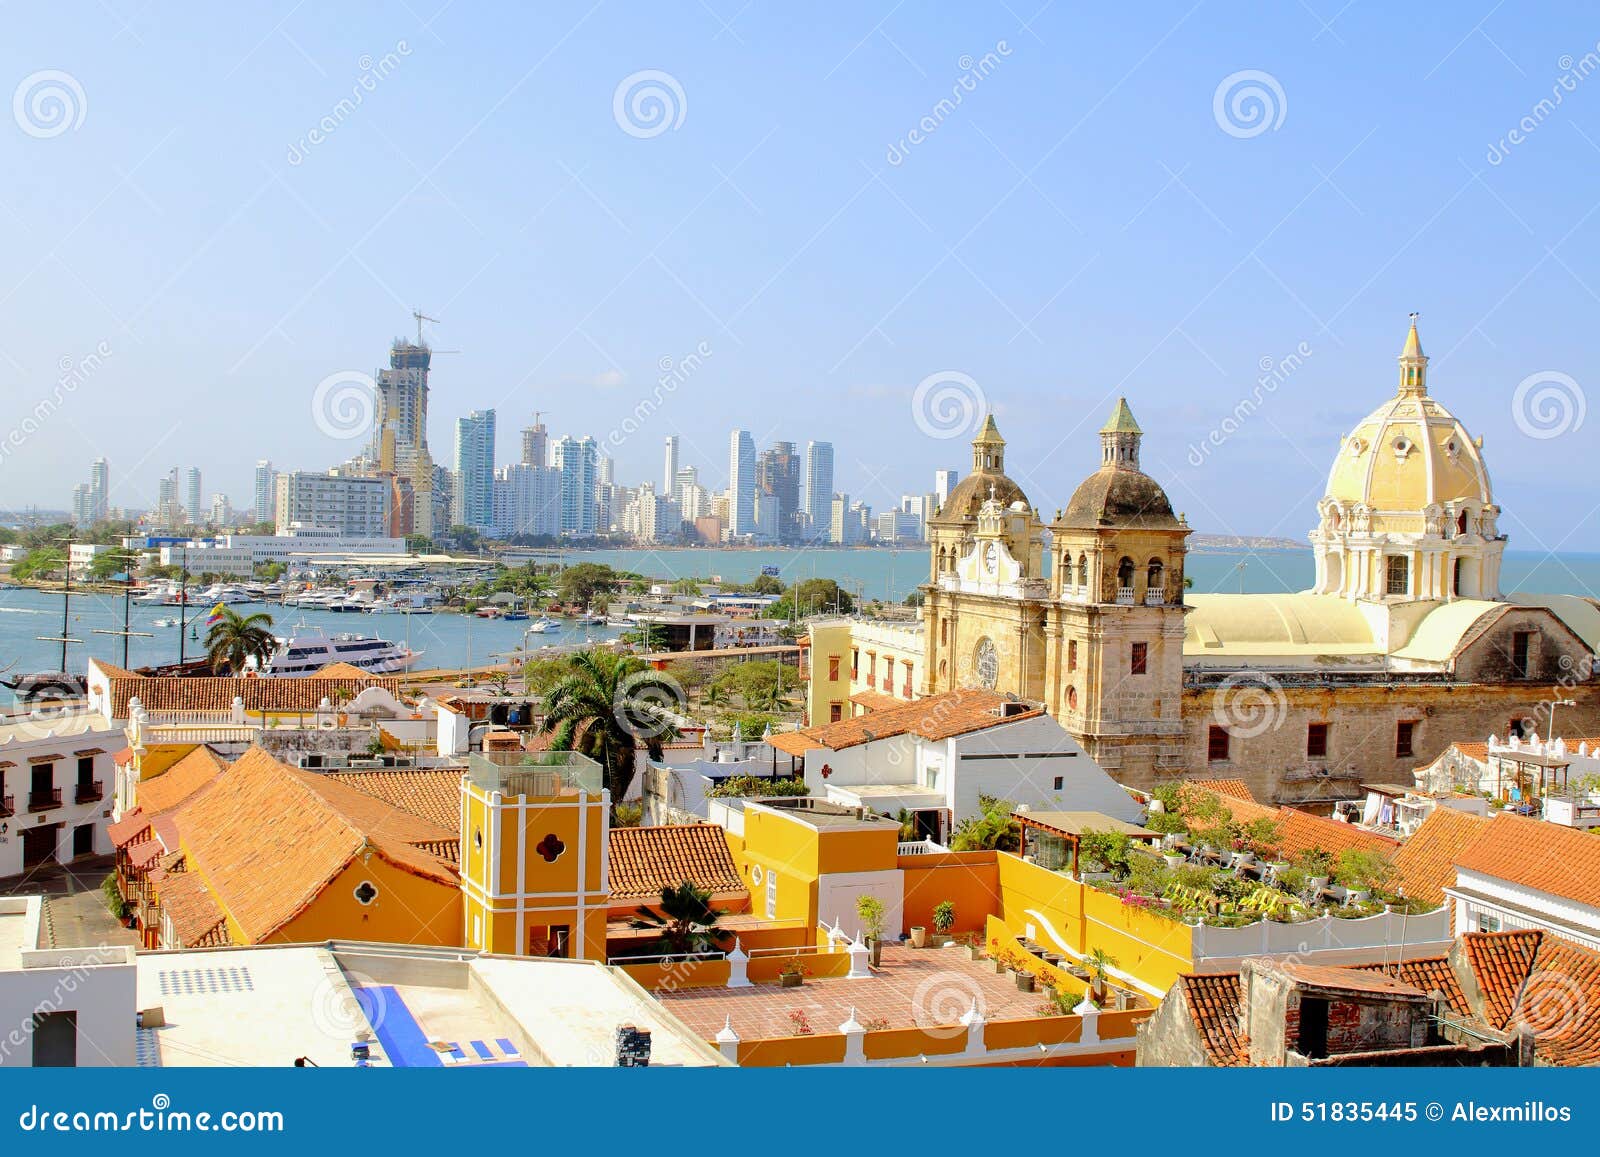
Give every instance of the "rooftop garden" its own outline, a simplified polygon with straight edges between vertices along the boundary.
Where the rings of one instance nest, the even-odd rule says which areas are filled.
[[[1392,910],[1413,913],[1429,910],[1428,905],[1408,900],[1395,886],[1390,858],[1374,851],[1348,847],[1336,854],[1316,847],[1290,855],[1282,850],[1279,823],[1269,818],[1237,819],[1222,796],[1182,785],[1167,785],[1158,791],[1145,827],[1163,834],[1160,846],[1152,848],[1120,832],[1086,831],[1078,839],[1079,869],[1086,884],[1119,896],[1124,903],[1176,921],[1237,927],[1263,920],[1291,923],[1324,916],[1359,918]],[[1042,838],[1035,857],[1046,866],[1065,867],[1064,862],[1050,863],[1052,850]]]

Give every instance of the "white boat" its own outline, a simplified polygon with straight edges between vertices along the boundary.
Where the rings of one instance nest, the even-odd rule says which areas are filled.
[[[544,633],[554,630],[558,630],[560,626],[558,622],[547,617],[542,616],[532,620],[524,627],[524,632],[539,633]]]
[[[215,605],[219,603],[226,605],[244,604],[252,601],[248,593],[241,587],[235,584],[224,584],[218,583],[197,592],[190,596],[192,601],[198,604]]]
[[[180,626],[180,620],[172,618],[158,618],[152,621],[152,626],[167,628]]]
[[[267,676],[301,676],[313,674],[329,664],[343,662],[378,675],[398,673],[411,667],[423,653],[380,638],[349,633],[327,634],[318,628],[302,625],[297,626],[289,637],[278,637],[278,648],[263,670]]]

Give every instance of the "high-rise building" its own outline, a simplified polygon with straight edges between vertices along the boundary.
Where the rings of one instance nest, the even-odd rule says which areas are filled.
[[[959,471],[952,469],[940,469],[935,472],[935,492],[938,508],[942,509],[947,501],[950,493],[955,487],[960,478]]]
[[[182,476],[183,486],[182,490],[184,510],[189,523],[193,525],[200,525],[204,520],[205,510],[202,506],[202,478],[200,469],[194,465],[184,468]]]
[[[387,480],[375,477],[360,477],[297,471],[280,473],[277,478],[276,534],[287,535],[294,529],[317,528],[350,538],[385,538],[390,490]]]
[[[94,460],[91,465],[88,489],[88,510],[90,523],[104,522],[109,516],[109,466],[107,460],[102,457]]]
[[[276,473],[270,460],[263,459],[256,463],[254,475],[254,515],[256,522],[276,521]]]
[[[81,527],[87,526],[93,521],[90,511],[90,486],[86,483],[77,483],[73,489],[71,499],[71,516],[74,524]]]
[[[548,455],[548,431],[540,419],[542,412],[535,411],[534,424],[521,430],[521,461],[524,465],[544,468],[550,465]]]
[[[495,410],[474,411],[456,421],[453,522],[486,531],[494,526],[494,488]]]
[[[209,514],[209,522],[213,527],[226,528],[233,522],[233,513],[230,502],[225,494],[219,492],[212,495]]]
[[[552,468],[520,463],[502,467],[497,471],[494,486],[494,526],[502,537],[528,536],[557,536],[560,532],[561,492],[559,472]]]
[[[426,442],[431,348],[421,339],[420,324],[417,342],[397,337],[391,345],[390,366],[375,373],[376,401],[373,440],[366,456],[375,464],[378,472],[410,478],[413,511],[412,526],[401,528],[404,532],[431,536],[434,532],[434,464]]]
[[[159,479],[155,517],[156,522],[165,528],[176,529],[182,524],[183,513],[178,501],[178,471],[174,467],[170,472]]]
[[[734,539],[754,533],[756,481],[756,455],[752,436],[747,430],[736,429],[731,432],[730,445],[728,512],[725,522],[728,536]]]
[[[566,536],[587,537],[595,534],[598,511],[598,494],[600,458],[596,441],[591,437],[576,438],[565,436],[555,442],[553,448],[553,466],[560,474],[560,532]]]
[[[834,449],[830,442],[809,441],[806,448],[805,467],[805,483],[802,508],[806,516],[806,538],[813,540],[824,540],[829,537],[834,477]]]
[[[800,487],[800,461],[793,442],[775,442],[770,449],[761,452],[756,463],[757,488],[764,510],[760,520],[762,525],[757,534],[777,541],[789,541],[796,537]]]
[[[677,435],[668,435],[665,440],[662,495],[670,498],[676,490],[679,465],[679,439]]]

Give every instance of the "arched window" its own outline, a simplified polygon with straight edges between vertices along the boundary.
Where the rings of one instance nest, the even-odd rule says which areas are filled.
[[[1469,515],[1467,510],[1462,510],[1459,514],[1457,520],[1457,533],[1465,536],[1468,532]]]
[[[1159,558],[1151,558],[1147,566],[1147,590],[1155,592],[1164,592],[1164,566]]]
[[[1088,562],[1086,554],[1080,554],[1077,565],[1077,582],[1080,587],[1087,587],[1088,583]]]
[[[1134,580],[1135,564],[1131,558],[1125,556],[1120,559],[1118,570],[1118,586],[1123,589],[1132,588]]]

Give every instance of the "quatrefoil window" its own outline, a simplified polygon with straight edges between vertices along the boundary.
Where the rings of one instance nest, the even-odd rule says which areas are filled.
[[[378,896],[378,890],[371,881],[363,881],[354,891],[354,896],[362,906],[370,905]]]
[[[566,845],[553,833],[549,833],[535,846],[535,851],[548,863],[552,863],[565,851]]]

